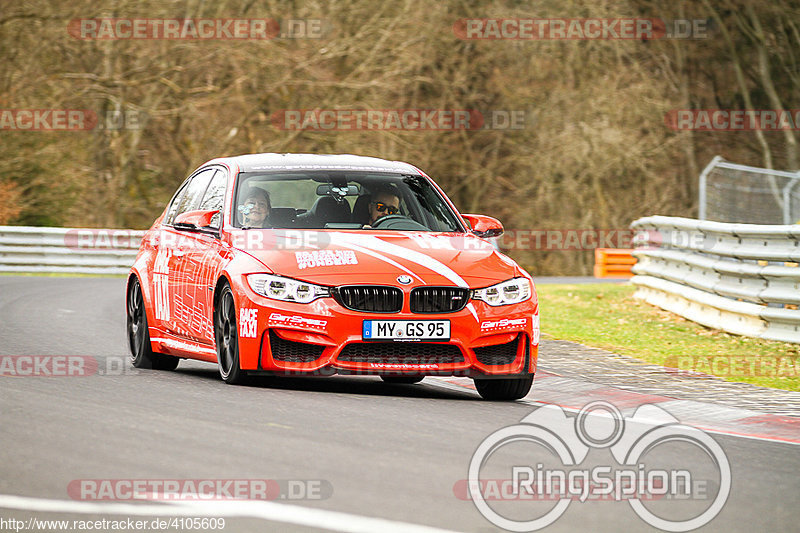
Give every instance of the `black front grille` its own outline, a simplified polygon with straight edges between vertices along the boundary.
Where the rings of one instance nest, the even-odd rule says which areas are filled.
[[[447,313],[456,312],[461,310],[468,304],[470,290],[466,288],[454,287],[419,287],[411,290],[410,303],[411,311],[417,313]]]
[[[404,342],[382,343],[371,342],[369,343],[353,343],[346,345],[337,360],[352,362],[367,362],[387,364],[439,364],[460,363],[464,361],[463,353],[456,345],[412,342]]]
[[[516,357],[518,344],[518,338],[513,339],[510,343],[473,348],[479,362],[485,365],[507,365],[513,363]]]
[[[345,286],[337,288],[333,293],[336,300],[343,306],[351,310],[367,312],[398,312],[402,309],[403,301],[403,293],[399,288],[386,286],[365,286]]]
[[[285,362],[305,363],[314,361],[321,356],[325,348],[324,346],[310,344],[283,339],[270,330],[269,335],[271,351],[273,359]]]

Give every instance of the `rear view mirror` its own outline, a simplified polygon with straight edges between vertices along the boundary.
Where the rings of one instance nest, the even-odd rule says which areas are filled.
[[[322,184],[317,187],[316,194],[320,196],[330,195],[335,196],[359,196],[359,187],[353,184],[345,186],[346,185],[339,186],[331,184]]]
[[[467,214],[463,214],[462,216],[466,221],[475,235],[482,238],[491,238],[501,236],[504,232],[503,224],[495,218],[483,215]]]

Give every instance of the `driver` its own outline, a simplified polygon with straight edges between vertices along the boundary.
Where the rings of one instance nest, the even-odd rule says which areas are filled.
[[[391,189],[380,189],[374,193],[371,197],[369,205],[369,213],[370,217],[369,224],[370,226],[374,225],[377,220],[388,215],[395,215],[399,213],[400,198],[398,193]]]
[[[243,226],[261,228],[269,226],[268,218],[270,214],[271,206],[269,193],[260,187],[251,187],[240,210],[243,215]]]

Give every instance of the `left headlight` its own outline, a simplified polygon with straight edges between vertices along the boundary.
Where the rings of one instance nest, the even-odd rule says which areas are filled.
[[[252,274],[247,276],[247,280],[250,287],[254,292],[271,299],[301,303],[308,303],[318,298],[330,296],[330,289],[325,287],[284,277],[266,274]]]
[[[492,306],[499,306],[519,303],[528,299],[531,294],[531,283],[525,278],[514,278],[485,288],[472,290],[472,299],[481,300]]]

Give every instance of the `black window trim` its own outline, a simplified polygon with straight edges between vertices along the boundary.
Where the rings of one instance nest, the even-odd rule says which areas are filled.
[[[201,197],[201,205],[209,188],[216,177],[216,172],[223,172],[225,183],[225,193],[222,199],[222,205],[219,211],[220,214],[219,227],[209,230],[201,229],[200,232],[213,236],[218,239],[220,239],[223,225],[224,225],[224,218],[225,202],[227,197],[228,189],[227,190],[229,176],[225,168],[220,165],[211,165],[204,168],[215,170],[215,174],[212,175]]]
[[[221,216],[220,221],[220,227],[212,230],[200,229],[198,233],[209,235],[219,239],[221,238],[222,227],[224,226],[224,217],[225,203],[228,192],[227,187],[230,176],[224,166],[217,164],[200,167],[185,179],[178,189],[168,205],[167,217],[170,209],[175,201],[182,197],[182,193],[186,190],[190,181],[203,172],[210,170],[215,170],[205,188],[200,196],[201,202],[213,180],[216,172],[224,172],[226,183],[226,190],[223,199],[223,205],[220,211]],[[169,224],[165,219],[161,225],[180,230],[174,226],[174,222]]]
[[[471,233],[471,229],[461,222],[462,217],[460,212],[451,201],[445,197],[443,192],[435,181],[426,175],[420,173],[400,172],[389,170],[379,171],[373,173],[409,177],[420,178],[426,181],[432,191],[447,208],[451,210],[454,217],[454,221],[461,230],[449,231],[443,231],[440,233]],[[238,197],[240,186],[240,180],[247,179],[253,175],[265,175],[283,173],[287,173],[286,169],[277,168],[273,169],[268,168],[256,171],[252,170],[240,170],[235,177],[232,192],[232,208],[233,212],[231,222],[234,226],[238,228],[236,224],[235,208]],[[340,169],[324,169],[296,169],[300,172],[305,171],[336,171]],[[356,169],[348,170],[348,172],[361,172],[368,173],[373,171]]]

